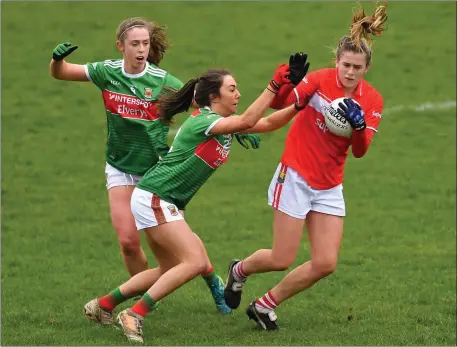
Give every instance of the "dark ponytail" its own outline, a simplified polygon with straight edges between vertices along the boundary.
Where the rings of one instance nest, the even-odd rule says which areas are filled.
[[[194,93],[195,87],[200,79],[195,78],[190,80],[178,91],[172,91],[168,89],[164,95],[159,98],[158,103],[158,107],[160,118],[167,124],[172,123],[173,116],[182,112],[187,111],[191,107],[194,97]]]
[[[219,69],[221,70],[213,69],[214,70],[209,70],[200,77],[189,80],[178,92],[165,89],[165,94],[159,98],[158,105],[159,114],[162,120],[163,121],[168,124],[172,123],[173,116],[177,114],[188,110],[191,106],[194,98],[199,107],[210,107],[212,98],[220,96],[220,89],[223,83],[224,77],[232,74],[227,70]]]

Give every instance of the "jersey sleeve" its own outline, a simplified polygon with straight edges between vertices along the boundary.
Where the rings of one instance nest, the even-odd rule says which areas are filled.
[[[105,67],[104,62],[96,62],[94,63],[89,63],[85,65],[85,70],[87,78],[95,84],[100,90],[104,90],[105,86],[106,77],[105,72]]]
[[[194,123],[193,128],[193,132],[198,135],[205,136],[203,137],[208,137],[213,136],[209,133],[213,127],[223,118],[217,114],[213,113],[209,113],[209,114],[204,116],[198,117]]]
[[[166,87],[177,91],[181,89],[183,86],[184,85],[182,81],[170,74],[167,74],[166,79],[165,77],[164,87]]]
[[[378,132],[378,128],[381,120],[383,108],[384,103],[381,95],[377,93],[373,98],[373,100],[370,107],[365,111],[365,120],[367,128],[373,130],[374,132]]]
[[[379,93],[375,93],[377,94],[373,95],[371,105],[364,110],[365,114],[366,129],[360,132],[354,131],[351,142],[352,146],[352,152],[355,158],[359,158],[363,157],[367,152],[373,138],[374,134],[378,131],[378,127],[381,119],[383,106],[383,101],[382,97]]]
[[[303,100],[307,100],[315,93],[319,86],[320,76],[320,70],[312,72],[308,75],[304,77],[302,81],[297,85],[293,91],[295,95],[296,101],[302,104]]]

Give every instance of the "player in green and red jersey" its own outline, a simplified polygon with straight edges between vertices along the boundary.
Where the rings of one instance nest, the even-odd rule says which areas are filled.
[[[147,170],[168,152],[167,137],[169,125],[160,119],[157,110],[157,100],[164,90],[179,90],[182,86],[182,82],[158,66],[168,46],[164,28],[141,18],[131,18],[122,22],[117,31],[117,46],[122,55],[123,59],[91,63],[84,65],[67,63],[64,59],[78,47],[67,43],[58,45],[54,51],[50,66],[51,75],[57,79],[76,81],[91,81],[101,90],[106,112],[108,131],[106,151],[106,175],[112,223],[117,234],[123,259],[127,269],[132,276],[148,268],[146,256],[140,245],[140,240],[130,208],[131,195],[135,186]],[[208,258],[207,265],[201,274],[210,289],[219,310],[224,313],[230,313],[231,309],[226,306],[223,296],[223,281],[215,272]],[[252,145],[257,145],[254,137]]]
[[[258,122],[268,107],[276,92],[284,81],[284,72],[280,67],[276,72],[269,86],[249,108],[241,116],[231,117],[236,111],[240,96],[236,82],[227,70],[210,70],[199,78],[193,79],[186,83],[180,91],[160,98],[159,111],[162,119],[169,123],[174,115],[189,110],[195,93],[195,102],[202,107],[192,113],[179,130],[167,155],[144,175],[133,192],[131,206],[138,230],[143,230],[154,247],[151,247],[158,262],[161,275],[157,276],[155,269],[147,270],[133,277],[128,281],[103,297],[91,300],[85,307],[87,317],[105,325],[113,321],[113,309],[119,304],[138,293],[146,291],[141,300],[132,307],[119,313],[118,321],[128,339],[132,341],[143,342],[142,322],[145,316],[161,299],[197,276],[205,268],[206,251],[203,245],[194,234],[180,213],[200,188],[219,167],[226,162],[230,151],[233,135],[250,128]],[[261,121],[272,125],[271,130],[279,127],[289,120],[301,109],[301,105],[296,104],[276,112]],[[306,62],[306,55],[296,53],[291,59],[289,79],[298,82],[304,77],[309,66]],[[174,263],[163,264],[161,260],[165,253],[174,257]],[[298,72],[293,74],[295,64],[299,66]]]

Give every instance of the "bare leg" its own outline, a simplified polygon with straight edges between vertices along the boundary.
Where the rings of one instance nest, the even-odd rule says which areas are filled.
[[[311,250],[311,260],[296,268],[285,276],[283,280],[276,286],[271,291],[278,304],[287,299],[308,288],[321,279],[331,274],[335,269],[337,264],[339,251],[343,233],[343,217],[325,214],[313,211],[307,215],[307,224],[308,234]]]
[[[109,198],[111,217],[112,223],[117,235],[122,257],[125,265],[130,275],[133,276],[147,269],[148,267],[146,256],[140,245],[140,234],[136,228],[133,216],[131,212],[130,205],[131,196],[135,186],[120,186],[111,188],[108,192]]]
[[[299,248],[305,220],[292,217],[278,210],[274,210],[274,220],[273,225],[274,237],[272,249],[262,249],[257,251],[243,261],[243,271],[246,276],[254,273],[260,273],[272,271],[283,271],[293,264]]]

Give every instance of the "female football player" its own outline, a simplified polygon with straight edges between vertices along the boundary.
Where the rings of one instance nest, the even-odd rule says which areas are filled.
[[[54,49],[50,67],[51,75],[56,79],[72,81],[91,81],[101,90],[106,112],[108,131],[105,172],[106,176],[112,224],[117,234],[121,254],[128,272],[132,276],[148,268],[146,256],[140,245],[140,236],[136,229],[130,206],[130,199],[135,186],[147,170],[168,152],[167,137],[169,125],[160,120],[156,105],[158,98],[165,89],[179,90],[182,86],[182,82],[158,66],[169,46],[164,27],[141,18],[130,18],[123,21],[117,29],[117,45],[123,59],[91,63],[83,65],[69,63],[63,60],[77,48],[69,43],[60,44]],[[225,304],[223,296],[223,282],[214,270],[208,258],[207,265],[201,273],[212,294],[218,309],[224,313],[230,313],[231,309]],[[247,138],[254,147],[258,144],[255,137]]]
[[[92,306],[88,318],[104,324],[113,323],[113,309],[120,303],[137,294],[146,292],[134,306],[119,313],[118,320],[129,340],[143,342],[142,322],[147,313],[164,297],[194,278],[205,269],[207,256],[204,246],[197,238],[179,211],[184,209],[198,190],[227,159],[231,148],[232,134],[248,129],[258,122],[272,101],[277,89],[284,83],[283,72],[280,67],[275,73],[270,85],[248,109],[240,116],[232,116],[236,111],[240,96],[235,80],[229,72],[224,70],[210,70],[198,78],[192,79],[186,83],[180,91],[171,95],[161,97],[159,101],[159,112],[163,121],[169,123],[174,115],[189,109],[195,93],[195,101],[202,107],[193,112],[180,128],[167,155],[146,173],[137,185],[132,195],[131,206],[137,229],[142,230],[148,235],[153,252],[159,264],[160,278],[151,269],[141,272],[108,294],[98,299],[91,300],[85,307]],[[273,128],[286,122],[301,109],[301,104],[295,104],[277,112],[261,120]],[[306,56],[296,53],[296,61],[301,61],[299,78],[290,77],[296,71],[291,64],[289,79],[300,81],[307,72]],[[163,257],[174,260],[173,262],[161,263]]]
[[[234,259],[230,265],[225,291],[226,302],[233,310],[239,306],[243,286],[248,276],[257,273],[287,270],[293,263],[299,249],[303,228],[306,223],[311,253],[311,260],[296,268],[285,276],[283,280],[263,296],[251,302],[246,311],[247,315],[264,329],[277,329],[275,310],[279,304],[306,289],[335,270],[343,232],[343,218],[346,214],[342,185],[344,168],[350,145],[355,158],[360,158],[365,155],[380,122],[383,105],[383,100],[379,92],[363,79],[369,68],[372,56],[370,35],[380,36],[383,31],[383,25],[387,18],[385,6],[378,6],[372,16],[366,16],[362,8],[354,14],[350,34],[340,39],[336,51],[336,67],[313,71],[293,90],[288,84],[282,87],[272,105],[273,108],[281,108],[294,102],[307,103],[306,107],[300,112],[291,126],[285,144],[285,149],[268,191],[268,202],[274,209],[273,233],[274,237],[272,249],[260,249],[242,261]],[[352,138],[334,136],[325,125],[323,110],[331,101],[344,96],[344,103],[339,104],[341,113],[351,125],[353,129]],[[248,131],[262,132],[262,128],[257,125]],[[353,100],[359,102],[360,108]]]

